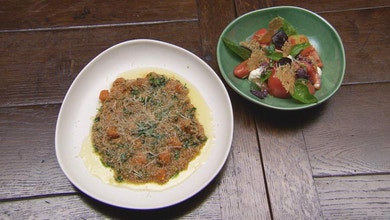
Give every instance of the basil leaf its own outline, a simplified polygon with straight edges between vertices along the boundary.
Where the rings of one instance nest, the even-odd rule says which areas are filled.
[[[283,59],[283,54],[279,52],[273,52],[269,54],[266,54],[266,56],[272,60],[277,61],[279,61],[282,57]]]
[[[283,56],[283,54],[279,52],[276,52],[275,50],[275,46],[274,44],[270,44],[270,45],[265,47],[264,50],[266,52],[266,56],[272,60],[277,61],[279,61]]]
[[[243,47],[236,43],[225,37],[222,38],[222,39],[226,47],[228,47],[228,48],[242,59],[245,60],[249,58],[251,54],[251,51],[248,49]]]
[[[260,82],[263,83],[268,80],[271,75],[272,72],[270,71],[268,71],[263,74],[261,74],[260,78]]]
[[[297,34],[297,32],[295,28],[288,22],[284,19],[283,20],[283,25],[281,29],[288,35],[286,36],[289,36]]]
[[[301,51],[310,46],[310,43],[309,42],[305,42],[303,43],[294,45],[291,49],[290,51],[290,55],[293,57],[296,57]]]
[[[306,104],[310,104],[318,102],[318,100],[314,95],[310,94],[310,93],[307,86],[302,82],[298,80],[295,83],[294,93],[292,94],[292,98]]]
[[[265,53],[266,51],[266,54],[270,54],[275,52],[275,45],[273,44],[271,44],[265,47],[264,48]]]

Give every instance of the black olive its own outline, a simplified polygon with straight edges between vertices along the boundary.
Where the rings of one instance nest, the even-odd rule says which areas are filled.
[[[275,33],[272,37],[272,42],[275,46],[275,48],[280,50],[284,44],[288,39],[288,37],[286,33],[282,30],[279,30],[279,31]]]
[[[289,64],[293,61],[291,59],[287,57],[285,57],[281,58],[278,62],[279,67],[280,66],[288,64]]]

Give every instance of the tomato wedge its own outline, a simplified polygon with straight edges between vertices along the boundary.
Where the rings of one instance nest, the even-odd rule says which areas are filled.
[[[323,64],[318,53],[315,48],[311,45],[310,46],[301,51],[300,55],[304,56],[305,57],[311,57],[319,68],[323,67]]]
[[[246,60],[242,62],[235,67],[233,71],[234,75],[239,78],[243,78],[247,77],[250,73],[250,71],[249,71],[247,63],[248,63],[248,60]]]
[[[290,96],[289,92],[284,88],[280,80],[276,77],[275,76],[275,72],[273,71],[269,79],[268,80],[268,92],[273,96],[280,98],[289,98]]]
[[[320,89],[321,81],[321,79],[316,69],[314,69],[313,65],[312,65],[307,62],[303,61],[302,63],[305,65],[307,73],[308,73],[309,77],[309,81],[314,85],[315,89]]]

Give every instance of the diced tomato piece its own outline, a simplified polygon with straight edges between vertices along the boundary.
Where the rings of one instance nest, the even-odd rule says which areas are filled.
[[[268,92],[273,96],[280,98],[289,98],[290,96],[289,92],[284,88],[280,80],[276,77],[275,78],[275,73],[273,72],[268,80]]]
[[[248,61],[249,60],[246,60],[242,62],[235,67],[233,71],[234,75],[239,78],[243,78],[247,77],[250,73],[250,72],[247,65]]]

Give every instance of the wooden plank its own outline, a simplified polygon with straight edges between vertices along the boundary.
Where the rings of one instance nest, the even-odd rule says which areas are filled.
[[[306,9],[318,12],[331,11],[335,11],[356,10],[360,10],[366,8],[385,7],[389,6],[389,2],[386,0],[372,0],[368,1],[364,0],[353,0],[353,4],[351,4],[351,1],[328,0],[318,0],[320,1],[304,0],[296,1],[292,2],[288,0],[274,0],[274,6],[278,6],[291,5],[306,8]]]
[[[313,175],[318,176],[349,175],[375,173],[390,173],[390,138],[389,134],[390,128],[390,106],[387,101],[390,100],[390,83],[377,84],[349,86],[342,86],[335,96],[322,106],[319,113],[311,116],[308,120],[315,120],[317,123],[309,123],[304,129],[304,135],[313,171]]]
[[[238,16],[254,10],[270,7],[281,6],[292,6],[301,7],[312,11],[317,13],[321,13],[333,11],[359,10],[363,9],[388,7],[390,3],[386,0],[373,0],[369,1],[363,0],[355,0],[353,5],[357,8],[351,8],[351,5],[350,1],[328,0],[313,1],[311,0],[304,0],[291,2],[290,0],[235,0],[236,11]]]
[[[251,11],[252,11],[265,8],[274,6],[274,2],[271,0],[235,0],[235,4],[236,8],[237,16],[240,16]]]
[[[0,182],[0,199],[7,199],[57,193],[63,193],[74,192],[74,189],[62,172],[57,162],[55,152],[54,141],[55,125],[59,109],[59,105],[49,105],[47,106],[35,106],[11,108],[0,108],[0,130],[1,150],[2,150],[0,162],[1,171]]]
[[[315,180],[325,219],[388,219],[390,215],[390,175],[365,175],[363,176],[333,177],[329,178],[316,178]]]
[[[0,70],[2,77],[0,81],[0,106],[9,106],[35,104],[60,103],[73,80],[84,66],[97,55],[113,45],[127,40],[141,38],[148,38],[160,40],[175,44],[184,48],[196,54],[200,54],[200,41],[199,37],[195,37],[199,31],[199,25],[195,22],[169,23],[162,24],[100,28],[79,30],[72,30],[9,33],[0,33],[0,54],[8,54],[0,59]]]
[[[322,219],[322,213],[314,183],[312,176],[311,169],[302,131],[296,124],[305,112],[281,112],[273,110],[253,107],[253,114],[257,115],[256,119],[263,163],[267,186],[270,199],[270,205],[272,209],[272,214],[275,219]]]
[[[225,168],[226,169],[223,173],[219,187],[220,197],[221,197],[222,219],[270,219],[271,215],[268,203],[266,188],[265,184],[257,138],[254,134],[256,133],[255,125],[248,108],[245,102],[235,95],[233,95],[233,106],[241,106],[234,109],[235,125],[231,154]]]
[[[346,60],[346,72],[344,80],[344,83],[375,82],[379,81],[384,82],[390,81],[390,75],[384,70],[390,68],[390,57],[383,48],[390,48],[390,36],[382,31],[390,29],[390,23],[386,21],[390,20],[390,7],[385,7],[356,11],[342,11],[335,13],[321,13],[321,15],[331,23],[340,35],[345,48]],[[373,72],[376,74],[369,74]]]
[[[127,23],[164,21],[185,20],[197,20],[196,1],[192,0],[166,0],[156,1],[152,0],[134,1],[95,1],[81,0],[45,1],[23,1],[5,0],[0,6],[0,30],[14,31],[34,29],[61,28],[68,28],[74,26],[103,25],[115,25]],[[175,13],[172,13],[172,8],[175,8]]]
[[[199,0],[198,3],[199,19],[201,44],[202,46],[202,58],[215,70],[219,73],[218,68],[216,56],[216,52],[218,40],[220,35],[224,29],[235,17],[234,6],[232,1],[228,0],[211,1],[203,0]]]
[[[219,200],[218,194],[214,192],[215,186],[211,185],[200,193],[182,203],[166,208],[151,210],[139,210],[125,209],[107,205],[80,193],[74,194],[66,194],[47,197],[39,197],[21,200],[7,201],[0,201],[0,219],[69,219],[71,215],[71,219],[221,219],[221,215],[218,202]]]

